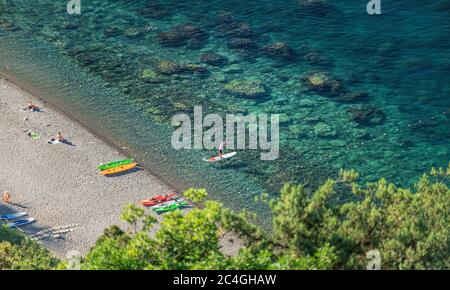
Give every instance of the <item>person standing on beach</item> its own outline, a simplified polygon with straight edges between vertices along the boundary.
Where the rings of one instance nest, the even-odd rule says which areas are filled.
[[[9,192],[5,191],[4,193],[3,191],[2,198],[3,202],[8,203],[8,204],[11,203],[11,197]]]

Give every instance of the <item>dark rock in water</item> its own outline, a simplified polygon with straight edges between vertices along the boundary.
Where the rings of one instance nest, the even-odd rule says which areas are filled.
[[[75,29],[76,29],[80,26],[77,24],[72,22],[66,21],[63,23],[63,27],[66,29],[72,30]]]
[[[136,38],[140,36],[141,34],[141,33],[138,29],[134,28],[129,28],[125,31],[125,35],[130,38]]]
[[[368,93],[364,92],[349,92],[337,98],[338,101],[343,102],[351,103],[353,102],[366,101],[370,98],[369,97]]]
[[[345,81],[350,84],[360,84],[362,82],[360,76],[358,76],[358,75],[354,73],[352,73],[348,74],[345,78]]]
[[[364,125],[377,125],[382,124],[386,120],[386,116],[385,113],[376,107],[372,105],[360,105],[358,106],[354,106],[347,110],[351,115],[352,119],[359,124]]]
[[[224,86],[225,91],[231,94],[239,97],[250,98],[252,99],[264,96],[268,93],[265,87],[261,81],[257,80],[233,80]]]
[[[254,32],[248,23],[244,22],[233,22],[222,26],[218,28],[218,35],[222,37],[244,38],[249,38],[254,36]]]
[[[323,93],[331,93],[333,94],[338,92],[341,90],[341,86],[340,82],[329,75],[325,73],[319,72],[310,72],[301,77],[304,84],[311,90]]]
[[[193,25],[189,24],[183,24],[177,26],[166,32],[160,32],[158,35],[158,39],[159,43],[163,46],[170,47],[178,47],[187,45],[193,49],[197,49],[203,46],[207,38],[207,36],[205,32],[199,28]]]
[[[186,64],[179,66],[179,68],[180,72],[191,73],[207,73],[208,71],[208,69],[203,66],[196,64]]]
[[[149,1],[145,6],[144,8],[139,10],[139,14],[145,17],[152,18],[158,20],[163,20],[172,16],[170,12],[169,7],[164,6],[153,1]]]
[[[306,12],[318,15],[323,15],[327,14],[331,11],[332,7],[330,3],[326,0],[299,0],[299,4],[303,9]]]
[[[175,31],[169,31],[167,32],[160,32],[158,35],[158,41],[162,46],[171,47],[177,47],[184,46],[187,42],[186,38],[182,35],[179,33]]]
[[[201,55],[200,60],[203,63],[215,66],[222,66],[227,64],[228,63],[228,59],[225,57],[219,54],[213,52],[209,52]]]
[[[295,58],[296,54],[294,50],[286,43],[282,42],[275,42],[277,43],[270,44],[265,46],[261,48],[262,53],[266,56],[272,58],[284,60],[290,60]]]
[[[314,65],[318,65],[327,66],[331,65],[330,61],[327,59],[321,54],[317,52],[312,52],[305,54],[303,57],[304,61],[305,61],[310,64]]]
[[[113,37],[117,36],[121,34],[120,29],[116,27],[109,27],[103,30],[103,34],[107,37]]]
[[[173,62],[165,60],[161,60],[157,62],[156,66],[156,70],[160,73],[166,75],[171,75],[175,74],[180,73],[180,66],[177,64]]]
[[[230,24],[235,21],[231,13],[223,11],[221,11],[217,13],[217,14],[214,21],[215,25],[219,26],[222,25]]]
[[[410,130],[416,133],[418,133],[431,138],[431,137],[440,136],[441,138],[445,136],[440,132],[439,127],[439,122],[428,120],[420,120],[410,125],[409,126]]]
[[[149,69],[147,69],[142,72],[141,78],[144,82],[151,83],[161,83],[166,82],[170,80],[170,78],[162,76],[157,72],[153,70]]]
[[[228,42],[228,47],[231,49],[238,49],[249,50],[253,50],[257,48],[257,46],[256,42],[248,38],[231,38]]]
[[[18,29],[14,22],[8,20],[2,19],[0,19],[0,27],[6,29],[8,31],[17,31]]]

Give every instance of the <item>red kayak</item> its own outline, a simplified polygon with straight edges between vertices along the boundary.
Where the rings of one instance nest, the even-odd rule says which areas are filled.
[[[163,196],[156,196],[149,199],[142,200],[140,203],[147,207],[152,206],[165,202],[169,201],[174,199],[176,195],[175,193],[171,193]]]

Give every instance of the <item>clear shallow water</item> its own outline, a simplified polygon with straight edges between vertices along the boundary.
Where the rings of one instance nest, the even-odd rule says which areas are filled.
[[[297,1],[126,1],[82,1],[82,16],[70,16],[65,13],[65,1],[4,1],[0,2],[0,66],[53,102],[121,146],[126,146],[157,172],[171,182],[181,186],[204,186],[228,204],[250,204],[253,197],[263,191],[276,192],[283,182],[301,182],[314,186],[336,173],[341,167],[358,169],[369,181],[383,176],[399,184],[408,185],[432,166],[446,166],[450,158],[450,21],[450,7],[444,0],[426,4],[419,1],[383,1],[383,16],[369,17],[365,11],[366,0],[355,3],[333,3],[319,12],[303,6]],[[205,112],[234,113],[281,113],[281,157],[275,162],[261,162],[257,152],[242,151],[233,161],[208,167],[201,160],[212,152],[177,152],[170,148],[170,118],[177,112],[192,112],[193,105],[202,105]],[[236,79],[260,80],[270,93],[262,98],[250,99],[234,96],[224,91],[224,84]],[[308,89],[300,77],[312,71],[325,72],[338,80],[342,88],[337,94],[329,95]],[[157,35],[187,22],[202,30],[187,40],[179,39],[180,47],[166,47]],[[373,106],[386,117],[383,123],[367,125],[356,122],[349,111],[364,104]],[[285,41],[295,52],[296,58],[281,61],[264,55],[259,48],[268,44]],[[161,73],[157,66],[162,59],[180,65],[201,63],[208,73],[177,72],[173,74]],[[202,64],[199,58],[205,52],[215,52],[228,59],[227,65],[215,66]],[[243,37],[254,42],[255,47],[244,50],[229,48],[233,37]],[[365,92],[369,98],[344,103],[339,97],[351,92]],[[142,76],[146,69],[155,78],[145,80]]]

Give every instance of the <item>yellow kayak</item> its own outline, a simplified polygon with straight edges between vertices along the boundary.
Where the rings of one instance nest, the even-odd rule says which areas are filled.
[[[131,164],[120,166],[108,169],[100,172],[103,175],[110,175],[119,173],[127,171],[136,167],[137,165],[137,163],[131,163]]]

